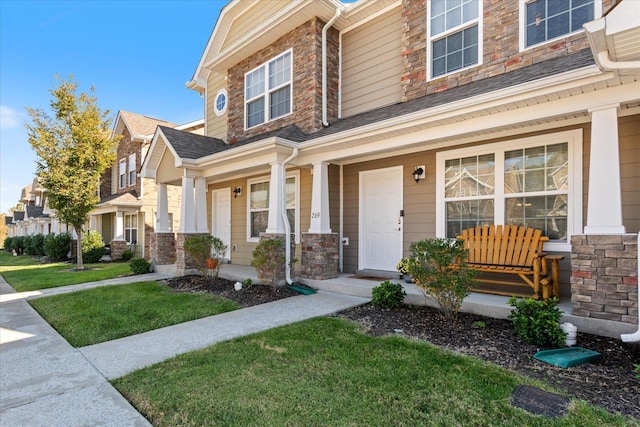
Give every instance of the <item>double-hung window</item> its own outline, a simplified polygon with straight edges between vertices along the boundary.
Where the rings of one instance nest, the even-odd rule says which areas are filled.
[[[292,105],[292,51],[290,50],[245,74],[245,127],[248,129],[291,113]]]
[[[521,48],[526,48],[582,30],[583,24],[592,20],[601,13],[601,0],[521,0],[520,7],[520,16],[523,27],[521,40],[523,41]]]
[[[135,185],[136,175],[136,154],[130,154],[128,158],[129,183],[130,186]]]
[[[429,2],[428,15],[428,56],[430,60],[430,78],[435,78],[452,72],[479,64],[482,56],[481,14],[481,0],[433,0]]]
[[[132,214],[124,214],[124,224],[125,240],[130,244],[137,244],[138,226],[138,217],[137,213]]]
[[[126,159],[121,159],[119,162],[119,188],[124,188],[126,185]]]
[[[465,228],[493,224],[520,225],[541,229],[558,250],[567,250],[570,235],[580,233],[582,228],[581,195],[581,154],[582,140],[580,130],[561,133],[437,153],[437,188],[438,194],[437,235],[441,237],[454,238]]]
[[[248,199],[248,241],[258,241],[259,235],[267,230],[270,192],[270,183],[268,178],[261,178],[263,179],[249,180],[248,185],[250,193]],[[299,240],[299,217],[298,213],[299,197],[299,191],[298,187],[299,177],[298,173],[287,174],[285,190],[286,206],[287,215],[291,232],[295,234],[297,243]]]

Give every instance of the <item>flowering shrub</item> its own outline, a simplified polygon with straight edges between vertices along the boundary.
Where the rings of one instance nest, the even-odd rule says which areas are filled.
[[[399,272],[404,275],[409,273],[410,263],[411,265],[411,259],[409,258],[402,258],[399,262],[396,267]]]

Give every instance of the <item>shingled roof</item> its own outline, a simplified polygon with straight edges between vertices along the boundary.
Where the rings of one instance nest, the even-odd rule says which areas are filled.
[[[136,190],[132,190],[124,193],[115,194],[107,196],[103,198],[99,201],[98,206],[103,205],[142,205],[142,202],[138,199]]]
[[[160,125],[170,127],[174,127],[178,125],[164,120],[120,110],[119,114],[126,124],[133,136],[146,135],[152,135],[155,131],[157,126]]]
[[[29,218],[34,218],[43,217],[43,207],[39,206],[26,206],[26,216]]]
[[[13,217],[11,216],[5,216],[5,225],[11,225],[13,222]]]
[[[13,213],[15,222],[16,221],[20,221],[24,220],[25,212],[23,211],[14,211]]]

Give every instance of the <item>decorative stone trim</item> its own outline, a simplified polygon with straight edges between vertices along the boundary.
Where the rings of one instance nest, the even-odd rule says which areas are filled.
[[[571,259],[571,279],[572,315],[602,319],[634,324],[638,324],[638,285],[637,236],[633,234],[621,234],[617,235],[574,235],[571,239],[572,250]]]
[[[157,233],[153,231],[150,235],[150,260],[153,265],[165,265],[174,264],[176,261],[176,239],[173,232]]]
[[[318,234],[314,233],[302,233],[302,266],[301,277],[316,280],[326,280],[338,277],[338,264],[339,258],[338,237],[337,233]]]
[[[127,241],[123,240],[112,240],[110,243],[111,252],[111,256],[112,260],[117,260],[122,259],[122,255],[124,251],[128,248],[128,245]]]
[[[283,244],[281,248],[281,252],[282,256],[285,256],[285,234],[265,233],[260,233],[259,239],[261,240],[275,239],[279,240],[283,242]],[[290,250],[291,258],[294,258],[295,250],[295,234],[291,234],[290,245],[291,249]],[[285,270],[284,265],[281,271],[276,274],[277,281],[285,280]],[[261,276],[260,279],[264,279]]]

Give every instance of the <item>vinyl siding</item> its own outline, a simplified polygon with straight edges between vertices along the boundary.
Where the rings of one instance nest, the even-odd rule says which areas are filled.
[[[227,129],[229,105],[228,86],[224,76],[216,73],[211,73],[207,81],[206,112],[207,116],[206,120],[207,126],[207,136],[218,138],[227,141]],[[217,116],[215,112],[215,104],[218,91],[223,88],[227,90],[227,110],[221,116]]]
[[[251,32],[255,26],[286,7],[290,4],[290,0],[270,0],[268,1],[261,1],[253,7],[234,20],[226,36],[221,50],[223,51],[242,37]]]

